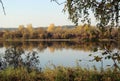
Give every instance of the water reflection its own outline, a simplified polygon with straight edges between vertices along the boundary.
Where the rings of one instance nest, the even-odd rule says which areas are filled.
[[[44,51],[45,49],[49,47],[49,48],[52,50],[50,51],[64,48],[67,49],[79,50],[88,51],[92,51],[95,49],[93,48],[98,48],[102,49],[106,48],[111,49],[120,49],[120,48],[116,47],[119,45],[115,42],[70,42],[72,41],[64,42],[51,42],[47,41],[46,43],[46,41],[40,42],[36,41],[32,42],[19,42],[15,41],[17,42],[0,42],[0,47],[6,47],[7,48],[14,44],[16,44],[16,46],[23,48],[25,50],[31,50],[35,48],[36,48],[40,51]]]
[[[120,51],[119,53],[120,47],[119,49],[117,43],[113,42],[86,42],[88,43],[82,42],[47,42],[43,41],[45,42],[0,42],[0,46],[1,48],[5,47],[6,48],[4,56],[0,58],[0,67],[1,69],[5,68],[9,66],[14,68],[23,66],[29,69],[30,71],[30,68],[34,68],[41,69],[40,62],[44,64],[45,64],[45,61],[49,61],[49,59],[52,59],[54,65],[54,62],[60,63],[60,61],[69,65],[68,63],[73,63],[73,60],[76,61],[76,59],[80,61],[84,64],[83,60],[89,60],[85,62],[89,65],[87,66],[91,66],[91,62],[90,64],[91,61],[93,65],[98,66],[100,65],[97,63],[100,63],[101,69],[102,69],[109,66],[110,68],[114,68],[114,70],[120,70]],[[36,51],[33,49],[37,49]],[[80,59],[83,58],[84,56],[84,59]],[[82,64],[81,67],[83,66]],[[52,53],[49,53],[50,52]],[[75,65],[75,62],[74,63]]]

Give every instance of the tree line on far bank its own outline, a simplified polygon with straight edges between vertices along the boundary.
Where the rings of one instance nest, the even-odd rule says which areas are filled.
[[[96,41],[100,39],[112,39],[117,40],[118,38],[118,28],[114,28],[113,26],[113,28],[107,27],[104,28],[104,31],[102,31],[98,28],[94,26],[91,26],[87,24],[83,25],[81,25],[71,28],[66,27],[64,28],[60,26],[56,26],[53,24],[51,24],[47,27],[49,28],[43,29],[45,28],[33,28],[32,24],[28,24],[30,25],[27,25],[27,27],[24,27],[24,25],[19,25],[18,29],[13,31],[5,30],[0,32],[0,38],[3,39],[13,39],[11,40],[16,39],[74,39],[81,40],[92,41]]]

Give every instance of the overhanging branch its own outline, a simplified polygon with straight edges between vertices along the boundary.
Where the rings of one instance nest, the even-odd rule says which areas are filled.
[[[6,14],[5,10],[2,0],[0,0],[0,2],[2,6],[4,14],[5,16]]]
[[[61,3],[56,0],[50,0],[55,2],[59,5],[63,5],[62,4],[66,3],[66,1],[62,2]]]

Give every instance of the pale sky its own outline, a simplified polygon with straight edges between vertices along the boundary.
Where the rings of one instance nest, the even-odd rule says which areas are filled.
[[[23,25],[31,24],[35,27],[47,26],[52,23],[54,23],[56,25],[73,25],[73,24],[68,18],[68,17],[67,13],[63,13],[62,10],[64,7],[64,5],[60,5],[60,6],[54,2],[50,2],[50,0],[3,0],[4,6],[5,6],[6,16],[4,14],[1,5],[0,8],[0,27],[17,27],[22,24]],[[62,2],[65,0],[60,0],[58,1]]]

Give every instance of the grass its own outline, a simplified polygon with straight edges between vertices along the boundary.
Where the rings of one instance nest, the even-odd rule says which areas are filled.
[[[36,71],[31,71],[33,72],[28,73],[27,69],[23,67],[19,67],[21,68],[15,68],[17,69],[12,68],[8,68],[0,72],[0,81],[34,81],[36,73]]]
[[[67,67],[59,66],[57,67],[51,68],[47,67],[42,70],[43,71],[38,71],[34,69],[33,69],[30,71],[29,71],[24,67],[12,68],[8,68],[4,70],[1,70],[0,73],[0,81],[120,81],[120,72],[119,72],[112,70],[108,69],[104,71],[101,72],[96,70],[97,69],[85,69],[84,67],[84,69],[80,67],[76,66],[78,67],[71,67],[73,68]]]

